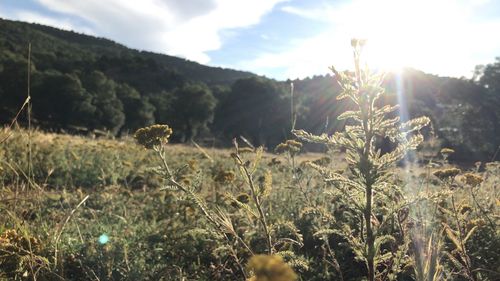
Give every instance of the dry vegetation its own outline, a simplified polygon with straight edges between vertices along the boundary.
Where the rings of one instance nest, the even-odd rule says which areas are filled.
[[[357,60],[355,75],[335,72],[344,90],[342,96],[351,100],[358,107],[340,116],[352,121],[346,129],[333,135],[316,136],[303,131],[293,131],[297,139],[285,141],[274,149],[254,148],[242,142],[234,141],[234,148],[222,150],[169,144],[170,128],[165,125],[156,125],[140,129],[133,138],[117,140],[95,139],[22,130],[2,130],[1,136],[10,136],[0,145],[0,279],[9,280],[242,280],[263,281],[322,280],[499,280],[500,262],[499,202],[500,162],[478,163],[471,167],[457,167],[447,161],[453,150],[434,148],[435,153],[425,161],[407,157],[424,141],[420,131],[430,121],[425,117],[401,123],[391,113],[397,108],[388,106],[377,107],[377,99],[383,91],[377,84],[381,78],[361,69]],[[324,154],[303,153],[305,141],[323,143],[328,148]],[[377,141],[385,138],[392,140],[394,149],[381,154],[377,147]],[[355,55],[360,50],[361,42],[353,41]]]

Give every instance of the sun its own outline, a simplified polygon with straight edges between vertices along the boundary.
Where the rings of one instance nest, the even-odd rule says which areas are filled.
[[[353,37],[367,39],[367,44],[364,52],[365,58],[372,67],[386,71],[398,71],[405,67],[426,68],[436,63],[442,53],[447,51],[442,45],[452,45],[451,38],[455,38],[455,34],[447,34],[454,29],[448,26],[466,16],[463,10],[458,9],[454,2],[445,0],[437,1],[423,0],[419,1],[393,0],[382,0],[380,1],[356,1],[351,4],[352,13],[348,13],[351,17],[344,26]],[[446,10],[446,17],[442,14]],[[363,6],[358,7],[358,3]]]

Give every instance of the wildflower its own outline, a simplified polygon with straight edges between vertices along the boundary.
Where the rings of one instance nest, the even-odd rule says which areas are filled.
[[[244,203],[245,204],[249,203],[250,199],[250,196],[248,194],[244,193],[239,193],[241,194],[237,195],[236,200],[240,202],[240,203]]]
[[[472,207],[469,205],[467,204],[465,204],[461,206],[460,207],[459,211],[462,215],[472,211]]]
[[[301,162],[300,161],[299,167],[304,168],[308,167],[308,165],[309,167],[311,163],[314,163],[309,160],[305,160]]]
[[[473,219],[469,221],[468,221],[467,225],[467,229],[469,230],[476,226],[478,227],[482,227],[482,226],[486,225],[486,221],[483,219]]]
[[[286,142],[278,144],[275,149],[276,154],[277,153],[281,153],[288,152],[293,155],[294,155],[300,151],[302,147],[302,143],[295,140],[287,140]]]
[[[187,163],[189,167],[189,169],[193,171],[197,169],[198,165],[198,161],[195,159],[191,159],[187,161],[189,162]]]
[[[234,182],[235,178],[236,177],[234,172],[232,171],[226,171],[222,170],[221,172],[220,170],[214,178],[214,181],[218,183],[225,184],[229,184],[233,182]]]
[[[366,39],[358,39],[354,38],[352,39],[351,40],[351,45],[353,48],[357,48],[358,46],[361,47],[365,46],[366,42]]]
[[[489,162],[485,164],[486,170],[493,170],[500,167],[500,162],[496,161],[494,162]]]
[[[143,128],[139,129],[135,132],[134,137],[138,143],[146,148],[150,149],[154,147],[168,142],[168,138],[172,135],[172,129],[167,125],[153,125]]]
[[[281,164],[282,162],[276,158],[272,158],[270,162],[269,161],[268,166],[276,166]]]
[[[272,183],[273,179],[272,178],[272,174],[270,171],[266,171],[263,176],[259,177],[259,180],[258,178],[260,192],[262,195],[263,196],[268,196],[270,193],[272,189]]]
[[[328,157],[324,157],[317,159],[312,162],[313,163],[320,166],[326,166],[330,164],[331,163],[331,159]]]
[[[433,172],[433,174],[441,180],[446,180],[454,178],[457,175],[461,172],[461,170],[457,168],[450,168],[448,169],[443,169]]]
[[[247,281],[293,281],[297,279],[297,276],[294,272],[289,265],[286,264],[280,256],[272,255],[254,255],[250,260],[247,267],[255,275]]]
[[[483,182],[483,178],[480,176],[471,173],[468,173],[464,174],[463,182],[473,187],[475,187],[479,185]]]
[[[454,153],[455,151],[453,149],[449,148],[444,148],[442,149],[441,149],[440,153],[444,155],[449,155]]]

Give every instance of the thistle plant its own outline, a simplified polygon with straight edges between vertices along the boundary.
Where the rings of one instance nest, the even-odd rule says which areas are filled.
[[[351,43],[353,48],[355,73],[339,72],[331,68],[342,89],[337,99],[349,99],[355,106],[356,110],[343,112],[337,119],[350,121],[343,131],[332,134],[313,135],[302,130],[292,131],[300,140],[325,144],[331,149],[345,149],[345,156],[350,174],[344,175],[322,166],[310,164],[321,172],[326,182],[335,188],[340,195],[339,199],[349,205],[354,217],[359,219],[353,230],[349,224],[338,222],[338,228],[320,232],[323,233],[331,232],[342,236],[349,244],[358,261],[362,261],[366,264],[368,281],[388,279],[394,280],[404,265],[404,257],[408,247],[408,241],[404,236],[403,226],[408,214],[408,202],[403,194],[401,187],[393,183],[390,169],[410,151],[415,149],[424,140],[419,131],[431,121],[425,116],[401,123],[399,117],[390,117],[399,107],[390,105],[379,107],[377,102],[384,93],[382,86],[384,74],[374,74],[366,67],[362,68],[360,56],[365,41],[353,39]],[[385,154],[377,147],[376,142],[386,138],[395,144],[395,148]],[[390,206],[384,202],[391,202]]]

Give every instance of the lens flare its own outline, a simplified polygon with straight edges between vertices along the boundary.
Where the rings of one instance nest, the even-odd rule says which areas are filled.
[[[107,234],[103,234],[99,236],[98,241],[99,243],[104,245],[105,244],[109,242],[109,236]]]

